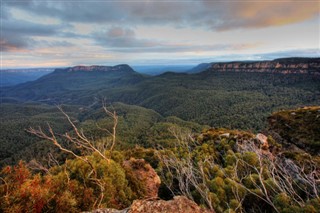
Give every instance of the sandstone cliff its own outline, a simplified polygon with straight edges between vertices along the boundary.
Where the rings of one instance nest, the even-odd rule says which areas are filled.
[[[100,66],[96,65],[88,66],[78,66],[67,68],[67,72],[84,71],[90,72],[95,71],[109,72],[114,71],[127,71],[132,72],[133,70],[130,66],[125,64],[120,64],[122,65],[110,66]]]
[[[229,72],[264,72],[271,73],[294,74],[309,74],[313,75],[320,76],[320,58],[285,58],[281,59],[276,59],[272,61],[266,61],[244,62],[230,62],[212,63],[208,71]]]

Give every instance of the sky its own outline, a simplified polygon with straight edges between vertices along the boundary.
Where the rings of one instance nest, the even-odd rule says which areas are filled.
[[[320,0],[264,0],[260,1],[246,0],[173,0],[169,1],[135,0],[57,0],[53,1],[39,0],[1,0],[1,27],[0,31],[1,57],[1,68],[62,67],[80,65],[114,65],[118,64],[141,65],[188,65],[206,62],[242,60],[269,60],[282,57],[320,57]]]

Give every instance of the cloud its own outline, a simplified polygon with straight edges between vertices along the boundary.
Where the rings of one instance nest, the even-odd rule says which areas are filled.
[[[14,20],[10,19],[12,20],[7,20],[2,22],[2,32],[3,32],[7,34],[16,34],[32,36],[49,36],[57,33],[61,26],[57,25],[37,24],[32,22],[19,20]]]
[[[251,48],[256,46],[259,44],[227,44],[205,45],[182,43],[174,43],[161,40],[140,39],[136,37],[135,31],[130,28],[116,27],[112,27],[105,31],[96,32],[92,34],[92,38],[100,45],[105,48],[114,52],[138,53],[145,52],[153,53],[176,52],[196,52],[211,51],[234,50],[238,50]]]
[[[261,28],[275,26],[279,26],[291,24],[296,23],[315,18],[315,17],[319,16],[320,7],[319,6],[319,2],[314,1],[310,1],[306,2],[300,1],[246,1],[244,2],[224,2],[223,4],[219,5],[224,13],[220,17],[220,21],[211,23],[207,21],[207,25],[213,29],[220,30],[229,30],[241,28]],[[204,1],[208,8],[214,6],[214,2]]]
[[[26,50],[35,46],[40,43],[40,42],[33,38],[38,36],[45,37],[57,36],[62,32],[60,31],[66,27],[62,25],[39,24],[23,20],[17,20],[10,18],[11,19],[2,20],[1,31],[1,52],[11,51],[19,51]]]
[[[158,42],[154,42],[150,40],[144,39],[140,39],[136,38],[135,33],[132,29],[128,28],[114,27],[110,27],[107,31],[103,31],[97,32],[93,34],[93,37],[100,45],[113,48],[143,48],[154,47],[158,45],[160,44]]]
[[[30,45],[31,41],[30,39],[25,39],[27,38],[22,39],[21,37],[17,36],[11,36],[9,37],[4,37],[0,39],[0,52],[16,52],[25,50],[29,45]]]
[[[6,3],[5,6],[9,8],[17,8],[38,15],[54,17],[66,22],[81,23],[105,23],[121,25],[162,25],[166,24],[178,27],[202,27],[214,30],[228,30],[238,28],[256,28],[285,25],[303,21],[314,18],[319,14],[319,2],[315,1],[308,1],[306,2],[300,1],[210,1],[203,0],[203,1],[166,1],[162,2],[158,1],[62,1],[55,2],[51,1],[34,1]]]
[[[194,56],[196,61],[200,57],[251,53],[252,55],[266,51],[286,50],[292,48],[296,48],[295,56],[299,56],[299,49],[316,47],[319,43],[317,39],[319,24],[319,1],[241,1],[209,1],[205,0],[187,1],[183,0],[167,1],[107,1],[85,0],[72,1],[32,0],[10,1],[1,1],[1,17],[2,25],[0,43],[3,56],[7,61],[17,54],[16,61],[27,58],[33,62],[44,60],[50,60],[56,58],[78,62],[99,60],[101,62],[116,60],[123,63],[135,60],[165,60],[177,59],[190,56],[189,60]],[[77,59],[77,54],[81,54],[81,59]],[[309,55],[320,55],[313,52]],[[281,55],[290,55],[288,52]],[[289,25],[283,28],[279,26]],[[272,38],[275,34],[278,38]]]

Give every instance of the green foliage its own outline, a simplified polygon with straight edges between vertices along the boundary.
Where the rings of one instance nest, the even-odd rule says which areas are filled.
[[[283,138],[288,142],[296,145],[301,148],[305,149],[309,151],[313,154],[319,154],[320,146],[320,133],[319,129],[320,123],[320,106],[314,106],[312,107],[308,107],[300,108],[296,110],[285,110],[278,112],[274,113],[268,118],[270,129],[277,132]]]
[[[112,160],[107,161],[96,155],[87,156],[87,160],[90,161],[93,168],[87,163],[79,159],[69,160],[63,165],[51,168],[49,173],[45,175],[35,174],[33,176],[24,163],[20,162],[17,166],[4,168],[1,173],[2,179],[0,187],[0,210],[6,212],[24,212],[28,209],[34,212],[43,212],[47,211],[62,212],[77,212],[85,210],[89,210],[99,207],[97,206],[101,201],[100,207],[119,208],[124,208],[128,206],[134,198],[143,197],[146,192],[138,190],[137,186],[141,186],[141,182],[135,179],[127,173],[121,165]]]
[[[187,192],[198,204],[213,208],[217,212],[256,212],[262,209],[268,212],[315,212],[320,208],[319,201],[314,194],[304,192],[303,189],[310,189],[292,177],[293,189],[298,188],[297,193],[301,198],[300,204],[285,191],[279,190],[269,170],[271,163],[268,151],[276,155],[281,151],[282,160],[291,159],[307,173],[319,170],[320,157],[282,149],[277,137],[268,137],[269,149],[263,151],[266,157],[261,160],[253,150],[241,150],[239,143],[255,144],[254,134],[241,130],[231,130],[219,127],[259,130],[266,126],[266,117],[274,110],[291,108],[296,106],[320,104],[319,81],[306,76],[263,73],[227,73],[205,72],[193,75],[171,73],[149,78],[133,72],[106,73],[68,73],[59,70],[34,82],[21,85],[9,90],[2,88],[0,92],[9,103],[1,104],[0,149],[0,166],[17,163],[19,159],[29,160],[35,158],[45,163],[46,153],[52,153],[61,165],[51,168],[47,174],[33,174],[22,162],[12,167],[4,167],[1,173],[0,198],[0,212],[23,212],[27,209],[34,212],[77,212],[102,207],[125,208],[135,199],[142,197],[146,192],[146,188],[130,169],[123,168],[122,162],[132,157],[145,159],[163,175],[162,183],[169,183],[172,191],[178,193],[186,193],[180,189],[181,183],[192,183]],[[45,101],[50,104],[59,102],[71,104],[64,109],[71,118],[98,146],[110,140],[109,134],[99,129],[109,129],[113,123],[96,104],[94,97],[108,97],[119,117],[117,151],[103,153],[110,158],[109,162],[94,154],[85,156],[88,162],[59,153],[50,143],[39,141],[24,131],[30,126],[40,126],[45,129],[45,122],[49,122],[56,133],[63,133],[72,129],[55,107],[34,103],[21,105],[20,100]],[[269,119],[272,129],[287,141],[308,149],[314,154],[319,150],[319,107],[311,107],[292,111],[283,111],[273,114]],[[185,138],[178,138],[173,135],[171,129],[183,129],[177,133],[200,132],[204,127],[202,133],[193,137],[194,141],[188,139],[188,144],[184,144]],[[178,160],[180,164],[166,166],[158,156]],[[187,172],[194,172],[195,181],[191,182]],[[164,191],[162,196],[170,198],[171,193]],[[61,141],[67,147],[75,151],[75,148]],[[208,124],[217,128],[210,128],[201,124]],[[163,147],[161,151],[154,148]],[[184,178],[178,179],[178,175]]]
[[[4,89],[0,91],[2,97],[38,101],[47,101],[47,103],[56,103],[75,104],[88,106],[95,102],[95,97],[107,97],[109,101],[137,105],[152,109],[164,116],[175,116],[185,120],[217,127],[236,128],[258,130],[266,127],[266,117],[275,110],[292,108],[307,105],[319,105],[319,80],[307,75],[288,75],[268,73],[216,72],[204,72],[197,74],[167,74],[151,77],[146,77],[134,72],[99,72],[68,72],[59,70],[36,81],[18,86],[13,89]]]
[[[32,104],[18,105],[20,104],[2,104],[0,107],[0,113],[2,121],[0,128],[0,168],[4,165],[13,165],[21,159],[27,161],[35,159],[43,164],[48,164],[48,153],[50,153],[61,163],[72,156],[62,153],[48,141],[41,141],[36,137],[26,132],[26,128],[40,126],[44,130],[50,125],[56,133],[61,134],[68,131],[72,134],[71,127],[61,112],[55,107],[46,105]],[[175,138],[169,130],[172,127],[186,126],[182,128],[200,131],[203,126],[192,122],[187,122],[174,117],[164,118],[154,111],[142,107],[123,104],[124,103],[114,103],[110,110],[116,111],[119,117],[119,121],[117,131],[117,141],[116,148],[122,150],[133,149],[137,144],[144,147],[171,146]],[[70,116],[77,126],[99,146],[105,142],[111,142],[110,134],[102,129],[111,129],[112,125],[112,121],[99,106],[99,109],[64,105],[63,108]],[[75,147],[61,141],[68,148],[75,150]]]
[[[263,209],[267,212],[288,212],[294,210],[298,212],[312,212],[319,207],[315,204],[317,195],[305,194],[313,187],[287,173],[289,170],[284,173],[278,173],[281,167],[276,167],[287,160],[278,157],[276,151],[272,157],[270,156],[277,144],[270,136],[268,140],[272,143],[268,150],[260,150],[257,146],[255,150],[255,135],[239,131],[234,131],[222,129],[212,129],[204,131],[198,138],[200,140],[192,143],[188,142],[188,146],[183,145],[173,149],[163,151],[164,159],[160,161],[160,169],[163,170],[162,164],[169,161],[174,162],[164,169],[171,171],[162,176],[164,182],[169,183],[172,191],[186,195],[193,199],[198,203],[214,209],[217,212],[238,212],[243,211],[256,212]],[[190,178],[190,183],[191,197],[184,190],[186,182],[181,182],[186,178]],[[318,174],[315,170],[312,171],[306,162],[300,168],[305,168],[304,173],[309,174],[312,172]],[[284,190],[276,184],[293,184],[282,187],[289,187]],[[251,147],[252,151],[244,150],[243,146]],[[310,167],[314,168],[318,164],[311,164],[310,160]],[[290,190],[295,190],[295,194],[289,194]],[[290,179],[284,180],[283,175]],[[197,181],[191,181],[193,176]],[[317,188],[319,188],[319,184],[315,183]],[[308,201],[313,199],[313,204]],[[178,181],[180,184],[173,184]],[[200,187],[205,190],[199,190]],[[278,149],[282,149],[279,145]]]
[[[46,122],[50,123],[54,131],[59,132],[70,130],[70,125],[68,125],[66,119],[56,107],[46,105],[32,104],[26,104],[22,105],[16,104],[1,104],[0,107],[1,122],[0,129],[0,168],[5,165],[8,165],[18,163],[20,159],[29,161],[35,158],[42,162],[47,158],[47,153],[49,152],[54,153],[55,156],[59,161],[64,162],[65,156],[58,152],[50,143],[42,141],[32,135],[27,133],[26,129],[32,126],[36,127],[39,126],[46,130],[48,126]],[[71,116],[75,116],[75,111],[78,111],[76,106],[71,107],[67,106],[66,105],[65,110]]]

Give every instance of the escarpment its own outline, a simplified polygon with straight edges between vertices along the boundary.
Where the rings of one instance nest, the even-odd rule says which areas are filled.
[[[293,74],[309,74],[317,76],[320,76],[320,58],[283,58],[281,59],[277,59],[270,61],[261,61],[247,62],[243,61],[239,62],[228,62],[212,63],[208,70],[208,71],[229,72],[263,72],[270,73]]]

